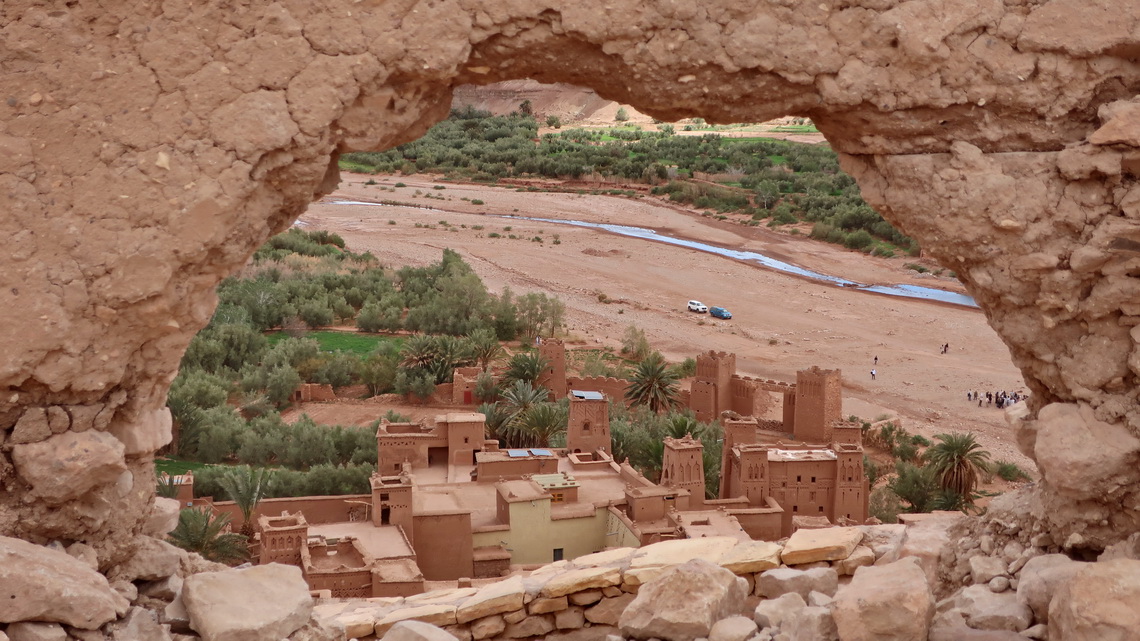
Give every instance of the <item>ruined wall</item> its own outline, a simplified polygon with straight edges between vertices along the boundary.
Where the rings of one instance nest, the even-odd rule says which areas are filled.
[[[105,569],[125,558],[153,500],[152,453],[171,439],[164,397],[186,344],[213,312],[215,286],[271,234],[281,231],[315,198],[335,186],[337,152],[386,148],[416,138],[447,113],[453,86],[523,77],[580,84],[664,120],[699,115],[714,122],[756,121],[786,114],[811,116],[839,152],[869,201],[963,280],[1009,348],[1033,392],[1021,439],[1045,476],[1037,495],[1049,527],[1100,545],[1140,526],[1139,405],[1140,343],[1136,251],[1140,230],[1140,190],[1136,178],[1140,128],[1140,66],[1136,65],[1138,4],[1070,1],[824,2],[792,6],[772,0],[704,2],[536,2],[291,0],[238,6],[221,0],[113,3],[7,0],[0,10],[0,187],[6,198],[0,229],[10,248],[0,256],[0,301],[8,330],[0,334],[0,533],[33,540],[90,541]]]

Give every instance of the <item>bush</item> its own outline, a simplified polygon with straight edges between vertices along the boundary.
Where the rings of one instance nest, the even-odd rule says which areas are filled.
[[[874,517],[885,523],[897,523],[898,519],[897,516],[902,511],[902,507],[898,497],[889,487],[882,487],[873,490],[870,495],[868,509],[869,515]]]
[[[629,119],[628,111],[624,107],[620,107],[617,111],[615,115],[615,121],[622,122],[628,121]]]
[[[1025,471],[1016,464],[1008,461],[997,461],[996,466],[996,475],[1008,482],[1025,481],[1031,481],[1032,477]]]
[[[630,325],[624,332],[622,340],[621,354],[632,360],[641,361],[648,357],[652,350],[643,330],[639,329],[635,325]]]

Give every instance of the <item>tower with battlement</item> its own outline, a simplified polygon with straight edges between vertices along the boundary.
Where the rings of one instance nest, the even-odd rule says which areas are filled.
[[[660,485],[686,489],[691,492],[689,509],[697,509],[702,506],[705,499],[705,480],[703,462],[703,443],[687,435],[679,440],[667,436],[664,441],[664,452]]]
[[[550,391],[550,398],[553,401],[564,397],[568,394],[566,352],[565,347],[561,339],[555,338],[544,338],[538,346],[538,351],[540,355],[547,363],[537,380],[538,385]]]
[[[730,418],[722,416],[723,432],[723,438],[720,485],[718,495],[720,499],[730,498],[731,480],[737,473],[735,460],[732,453],[734,447],[755,443],[757,439],[758,420],[754,417]]]
[[[817,367],[797,371],[796,396],[794,414],[794,437],[799,441],[816,444],[832,443],[832,424],[842,419],[842,401],[841,397],[842,383],[841,370],[824,370]]]

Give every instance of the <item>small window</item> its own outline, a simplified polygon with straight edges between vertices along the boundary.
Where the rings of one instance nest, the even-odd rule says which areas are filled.
[[[381,493],[380,496],[380,500],[383,501],[388,501],[389,499],[389,494],[387,493]]]
[[[816,482],[816,478],[817,477],[813,476],[811,478],[811,483],[815,483]]]
[[[464,444],[468,444],[469,442],[469,437],[464,437]]]
[[[564,502],[564,493],[552,493],[552,503],[560,503]]]
[[[554,548],[552,556],[555,562],[563,560],[564,556],[564,548]]]
[[[802,477],[798,475],[797,476],[797,483],[802,482]]]
[[[798,507],[797,505],[793,505],[793,513],[798,513]]]
[[[823,506],[819,506],[818,509],[819,512],[822,513],[824,512],[824,508]]]

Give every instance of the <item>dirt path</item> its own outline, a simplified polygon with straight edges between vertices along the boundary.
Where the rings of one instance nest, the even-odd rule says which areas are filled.
[[[758,251],[806,268],[871,284],[909,283],[963,292],[962,285],[952,278],[921,275],[903,266],[910,258],[876,259],[829,244],[708,218],[645,199],[540,192],[438,182],[424,176],[392,177],[345,175],[340,191],[310,208],[302,223],[342,234],[351,249],[372,252],[387,266],[436,262],[445,247],[460,252],[491,290],[542,291],[556,294],[566,302],[569,339],[588,344],[618,345],[623,331],[632,324],[644,330],[653,345],[675,362],[709,349],[735,352],[741,373],[792,382],[797,370],[813,365],[845,371],[845,413],[871,419],[882,414],[901,414],[909,430],[927,435],[947,431],[973,431],[997,459],[1011,460],[1030,470],[1032,465],[1017,452],[1001,411],[966,402],[966,390],[1024,390],[1024,385],[1006,350],[979,310],[870,294],[804,280],[731,259],[587,228],[501,218],[505,216],[527,216],[634,225],[723,246]],[[687,299],[730,308],[735,318],[723,321],[685,311]],[[400,201],[439,209],[329,204],[339,199]],[[629,303],[599,303],[600,294]],[[942,343],[950,343],[948,355],[939,354]]]

